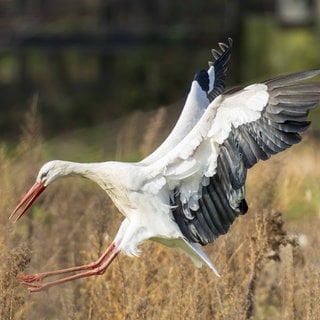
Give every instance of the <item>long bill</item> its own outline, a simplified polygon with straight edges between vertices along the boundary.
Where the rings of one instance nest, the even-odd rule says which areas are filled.
[[[26,194],[19,203],[13,211],[10,216],[9,219],[13,218],[20,209],[23,208],[20,214],[15,218],[14,222],[18,221],[38,197],[43,191],[45,188],[44,184],[39,182],[35,182],[35,183]]]

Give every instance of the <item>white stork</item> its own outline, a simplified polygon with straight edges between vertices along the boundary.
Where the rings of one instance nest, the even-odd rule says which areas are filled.
[[[139,254],[138,245],[148,239],[156,241],[168,246],[180,248],[199,266],[204,263],[219,276],[218,272],[211,261],[198,245],[205,245],[213,241],[219,236],[226,233],[237,216],[246,213],[248,208],[245,198],[245,183],[247,170],[260,159],[265,160],[297,143],[301,140],[300,133],[306,130],[310,123],[306,119],[310,110],[316,107],[320,100],[320,82],[308,82],[304,81],[320,74],[320,70],[305,71],[282,76],[260,83],[253,84],[236,90],[223,92],[227,64],[229,60],[232,43],[230,38],[228,45],[220,43],[220,50],[213,50],[215,62],[209,64],[209,71],[201,70],[196,74],[181,115],[174,129],[162,145],[144,160],[136,163],[110,162],[90,163],[79,163],[55,160],[47,163],[40,169],[35,183],[23,198],[12,213],[10,218],[16,216],[15,222],[22,216],[46,187],[58,178],[70,175],[77,175],[88,178],[97,183],[111,198],[118,209],[125,217],[114,240],[98,260],[90,264],[49,272],[18,276],[31,292],[39,291],[52,286],[79,278],[103,274],[120,251],[132,257]],[[43,282],[46,277],[63,274],[60,279]]]

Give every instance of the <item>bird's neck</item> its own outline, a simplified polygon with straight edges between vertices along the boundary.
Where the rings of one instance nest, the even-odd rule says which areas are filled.
[[[80,176],[91,180],[101,185],[101,180],[105,181],[105,183],[112,179],[112,162],[103,162],[83,163],[68,161],[60,161],[63,163],[63,167],[62,176]]]
[[[115,162],[107,162],[85,163],[79,163],[75,162],[63,161],[64,169],[62,175],[67,176],[81,176],[91,180],[95,182],[101,186],[105,190],[112,187],[113,180],[115,179]]]

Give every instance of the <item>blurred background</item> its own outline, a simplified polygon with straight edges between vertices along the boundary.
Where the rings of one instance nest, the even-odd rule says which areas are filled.
[[[171,109],[172,115],[177,116],[196,70],[207,67],[207,61],[213,59],[209,50],[217,47],[217,41],[225,42],[229,36],[235,40],[227,86],[265,79],[282,73],[320,67],[320,0],[249,0],[245,1],[197,0],[141,0],[137,1],[125,0],[0,0],[0,138],[15,141],[21,133],[20,129],[26,112],[36,97],[38,111],[42,120],[42,134],[48,138],[83,127],[89,127],[122,117],[136,110],[151,110],[177,102],[182,102]]]
[[[228,72],[227,87],[263,80],[285,73],[320,68],[320,0],[82,0],[0,0],[0,213],[0,319],[75,319],[264,319],[320,319],[320,178],[320,111],[312,111],[312,128],[304,136],[304,142],[266,162],[261,162],[249,171],[247,189],[250,212],[236,222],[228,234],[204,248],[222,274],[220,279],[214,277],[208,268],[196,269],[184,255],[151,242],[143,244],[141,258],[134,259],[121,255],[103,277],[93,277],[54,288],[42,294],[31,295],[14,277],[19,274],[47,271],[92,262],[99,256],[114,236],[122,218],[110,200],[98,186],[83,179],[66,179],[52,186],[33,206],[29,213],[17,225],[8,220],[8,215],[32,184],[41,165],[48,160],[59,159],[86,162],[112,160],[138,160],[152,151],[167,135],[179,115],[195,72],[206,67],[208,60],[214,59],[209,51],[232,36],[234,43]]]

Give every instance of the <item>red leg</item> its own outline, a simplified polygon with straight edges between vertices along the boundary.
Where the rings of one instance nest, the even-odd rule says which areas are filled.
[[[80,271],[87,270],[94,270],[98,268],[102,265],[103,265],[105,260],[109,262],[109,259],[107,259],[108,255],[115,249],[115,245],[113,242],[106,250],[99,258],[99,259],[92,263],[84,265],[72,267],[64,269],[54,271],[35,274],[25,275],[18,275],[17,278],[23,281],[23,283],[29,286],[34,286],[33,283],[36,282],[42,281],[44,278],[56,275],[67,273]],[[63,278],[56,281],[58,281],[66,278]],[[35,286],[38,287],[37,283]],[[78,274],[79,275],[83,273]],[[114,251],[117,252],[119,251]],[[71,277],[66,277],[69,278]]]
[[[95,268],[81,273],[66,277],[53,281],[42,284],[38,283],[31,283],[25,282],[23,283],[27,285],[30,292],[37,292],[59,284],[75,280],[81,278],[87,277],[95,275],[101,275],[105,272],[108,267],[118,254],[121,251],[115,250],[106,260]]]

